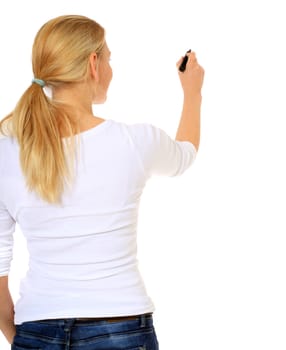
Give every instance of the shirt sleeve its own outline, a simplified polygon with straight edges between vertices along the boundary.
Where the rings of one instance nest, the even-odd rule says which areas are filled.
[[[145,170],[149,176],[155,175],[158,176],[167,176],[172,177],[181,175],[187,170],[194,161],[196,157],[197,151],[194,145],[188,141],[178,141],[171,138],[164,130],[149,123],[138,123],[132,125],[132,132],[135,145],[142,159]]]
[[[13,235],[15,228],[16,223],[0,200],[0,276],[5,276],[9,274],[13,253],[13,246],[14,242]]]

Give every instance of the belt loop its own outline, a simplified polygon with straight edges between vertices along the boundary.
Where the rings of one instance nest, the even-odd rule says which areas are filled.
[[[72,327],[74,324],[76,319],[74,318],[66,318],[68,319],[64,319],[64,331],[66,332],[70,332]]]
[[[145,314],[141,314],[143,315],[140,315],[140,320],[141,322],[140,327],[142,328],[146,326],[146,319]]]

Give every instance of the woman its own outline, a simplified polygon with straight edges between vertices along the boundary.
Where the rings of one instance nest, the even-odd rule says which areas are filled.
[[[34,42],[32,56],[34,79],[17,104],[13,112],[1,121],[0,130],[3,136],[0,141],[0,329],[14,349],[40,349],[57,350],[70,348],[74,350],[105,349],[159,349],[152,317],[154,306],[146,291],[137,266],[136,251],[136,237],[138,208],[143,188],[152,175],[178,176],[188,169],[195,157],[199,144],[201,92],[204,72],[198,63],[194,53],[189,53],[186,71],[178,73],[183,87],[184,99],[182,114],[175,141],[161,129],[148,123],[126,124],[93,116],[92,104],[104,103],[112,75],[112,70],[109,63],[110,53],[105,37],[104,29],[96,22],[86,17],[72,15],[55,18],[44,24],[37,34]],[[25,236],[29,253],[29,268],[20,286],[20,297],[14,306],[8,287],[8,276],[12,257],[13,237],[16,221]],[[182,61],[182,57],[177,63],[177,68]]]

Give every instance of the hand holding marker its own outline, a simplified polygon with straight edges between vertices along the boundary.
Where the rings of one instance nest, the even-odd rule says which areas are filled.
[[[204,76],[204,69],[200,65],[197,60],[196,55],[194,51],[188,50],[185,55],[176,63],[180,79],[185,96],[196,95],[201,95],[201,89],[203,84]]]

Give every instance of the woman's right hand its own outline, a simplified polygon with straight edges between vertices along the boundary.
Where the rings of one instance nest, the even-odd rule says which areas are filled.
[[[187,53],[188,57],[188,62],[187,60],[186,68],[184,72],[178,71],[179,76],[184,93],[185,97],[191,97],[191,95],[201,95],[201,89],[203,84],[204,76],[204,70],[199,64],[197,60],[195,52],[189,52],[191,53]],[[183,58],[183,57],[177,62],[177,70],[182,62]]]

